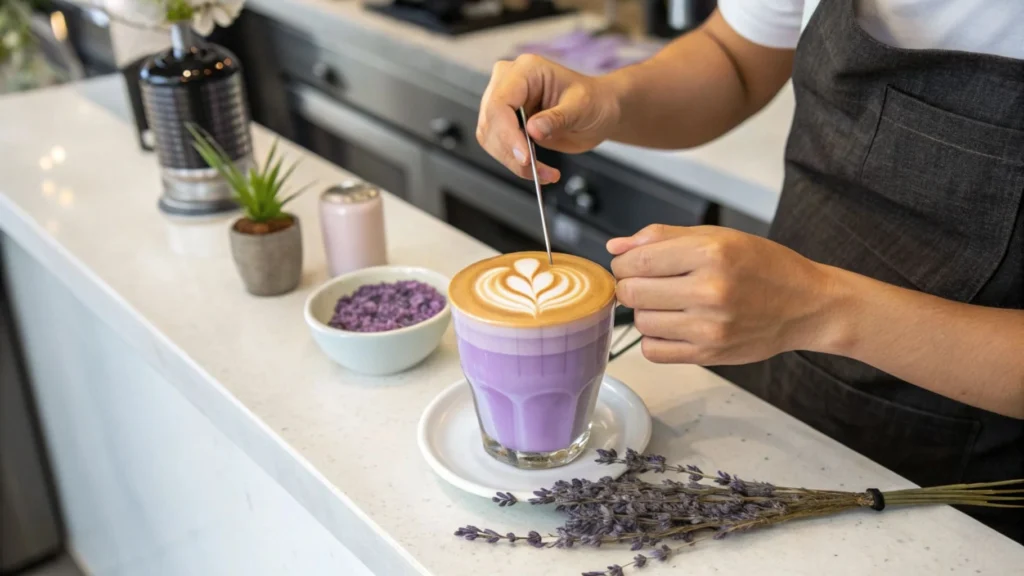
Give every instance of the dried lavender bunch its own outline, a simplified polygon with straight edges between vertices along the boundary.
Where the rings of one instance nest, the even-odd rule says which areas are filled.
[[[722,539],[733,533],[795,520],[830,515],[858,508],[871,508],[880,511],[887,506],[939,504],[1024,508],[1024,479],[985,483],[952,485],[885,492],[872,488],[862,492],[853,492],[780,487],[764,482],[746,481],[725,472],[707,474],[694,465],[669,465],[663,456],[639,453],[630,449],[622,458],[613,450],[598,450],[598,464],[626,464],[627,472],[617,479],[605,477],[597,481],[576,479],[556,482],[552,487],[539,489],[528,502],[533,505],[553,505],[568,518],[553,534],[542,535],[532,530],[525,536],[468,526],[457,529],[454,535],[471,541],[479,540],[491,543],[523,541],[536,548],[570,548],[577,545],[596,547],[608,544],[627,545],[635,552],[648,548],[646,554],[638,552],[629,563],[609,566],[604,570],[586,572],[582,576],[623,576],[625,567],[643,568],[651,561],[665,561],[685,546],[707,538]],[[639,478],[645,473],[686,475],[686,482],[669,479],[654,484]],[[512,494],[500,492],[491,500],[503,508],[518,502]],[[681,543],[670,547],[665,541]]]

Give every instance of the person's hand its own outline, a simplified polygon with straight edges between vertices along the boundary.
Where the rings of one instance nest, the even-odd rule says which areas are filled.
[[[518,109],[523,106],[529,117],[527,128],[536,145],[567,153],[579,153],[592,149],[605,140],[618,120],[618,97],[613,80],[603,77],[587,77],[537,56],[523,55],[513,62],[502,61],[495,64],[490,82],[482,98],[476,135],[481,146],[492,156],[520,177],[532,178],[526,141],[518,122]],[[560,176],[557,170],[547,165],[538,164],[538,175],[543,183],[556,182]]]
[[[824,335],[823,311],[833,291],[830,268],[820,265],[775,242],[734,230],[714,226],[676,227],[653,225],[628,238],[617,238],[608,242],[608,249],[614,256],[612,270],[617,279],[618,302],[635,309],[635,326],[643,336],[643,355],[653,362],[710,365],[743,364],[762,360],[788,350],[813,349]]]

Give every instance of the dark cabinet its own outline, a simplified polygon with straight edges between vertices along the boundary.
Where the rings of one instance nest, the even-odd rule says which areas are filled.
[[[42,440],[36,423],[30,388],[22,368],[11,311],[6,298],[0,265],[0,574],[6,575],[58,553],[62,547],[62,535],[56,503],[51,487],[49,472]],[[6,240],[0,235],[0,243]]]

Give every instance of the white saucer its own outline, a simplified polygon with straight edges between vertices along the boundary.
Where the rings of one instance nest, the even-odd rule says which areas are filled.
[[[623,455],[628,447],[642,452],[649,442],[652,428],[651,416],[641,398],[621,381],[605,375],[600,391],[592,422],[591,436],[586,449],[575,461],[565,466],[546,470],[522,470],[496,460],[484,451],[470,387],[464,378],[444,390],[426,409],[419,423],[418,444],[429,465],[438,475],[458,488],[489,499],[499,492],[509,492],[523,502],[533,497],[534,490],[551,487],[558,480],[582,479],[597,480],[605,476],[617,477],[626,471],[624,464],[604,465],[596,463],[596,450],[613,448]]]

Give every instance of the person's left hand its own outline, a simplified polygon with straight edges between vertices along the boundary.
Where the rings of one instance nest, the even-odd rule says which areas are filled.
[[[642,343],[643,355],[653,362],[710,365],[742,364],[758,361],[788,350],[812,349],[823,336],[823,313],[831,293],[830,268],[820,265],[773,241],[717,226],[675,227],[654,224],[629,237],[610,240],[606,248],[615,256],[611,266],[617,281],[618,302],[635,309],[635,326],[644,337]]]

